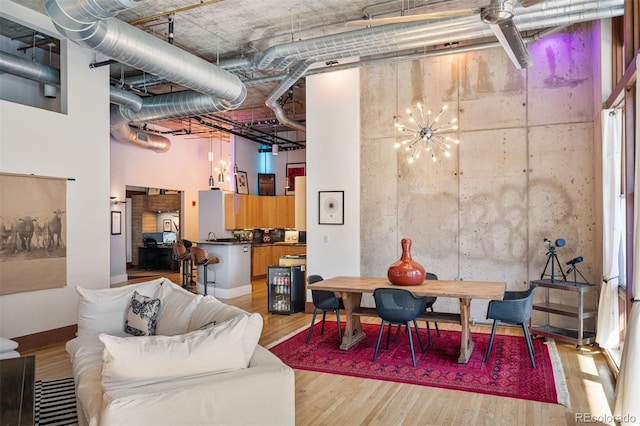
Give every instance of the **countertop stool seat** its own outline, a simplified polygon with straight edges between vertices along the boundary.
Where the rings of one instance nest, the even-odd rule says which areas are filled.
[[[203,277],[204,295],[208,295],[208,284],[215,284],[215,270],[214,273],[214,277],[213,281],[208,281],[208,270],[210,265],[217,264],[221,261],[217,256],[209,256],[209,255],[206,249],[199,247],[191,247],[192,262],[196,268],[202,265],[203,269]]]
[[[190,247],[186,246],[183,241],[179,241],[172,244],[173,252],[174,259],[181,262],[182,268],[181,277],[182,275],[182,287],[187,289],[189,285],[192,280],[192,256],[190,251]]]

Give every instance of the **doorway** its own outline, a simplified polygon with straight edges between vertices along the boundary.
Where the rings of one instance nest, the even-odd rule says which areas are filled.
[[[131,208],[126,212],[131,216],[127,218],[126,243],[126,251],[127,273],[129,277],[146,276],[151,273],[175,271],[171,247],[172,242],[182,239],[182,213],[181,209],[183,192],[179,190],[126,186],[126,197]]]

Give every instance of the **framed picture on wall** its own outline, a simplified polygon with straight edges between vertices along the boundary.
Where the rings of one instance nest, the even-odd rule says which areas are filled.
[[[344,191],[319,191],[319,224],[344,225]]]
[[[247,172],[245,171],[238,171],[236,174],[235,178],[236,184],[236,192],[239,194],[249,194],[248,181],[247,176]]]
[[[163,231],[166,232],[170,232],[172,229],[172,224],[170,219],[164,219],[163,222]]]
[[[121,212],[119,211],[111,211],[111,235],[120,235],[121,233]]]
[[[287,186],[285,189],[285,195],[295,195],[295,177],[300,176],[306,176],[306,163],[302,162],[303,163],[286,163],[286,172]]]
[[[275,181],[275,174],[258,174],[258,194],[263,195],[276,196]]]

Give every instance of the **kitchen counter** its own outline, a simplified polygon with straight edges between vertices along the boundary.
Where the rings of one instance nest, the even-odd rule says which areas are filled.
[[[241,245],[262,246],[271,246],[275,245],[292,246],[306,246],[306,243],[293,243],[281,241],[273,242],[258,242],[254,243],[246,241],[231,240],[224,239],[220,240],[211,240],[213,241],[206,240],[197,242],[197,245]]]
[[[198,241],[197,244],[200,245],[244,245],[248,244],[250,245],[252,243],[245,241],[240,241],[233,239],[234,240],[228,239],[222,239],[218,240],[210,240]]]
[[[208,281],[213,281],[215,276],[215,283],[210,283],[207,287],[207,294],[224,299],[228,299],[251,293],[252,289],[251,284],[251,244],[234,240],[230,241],[221,240],[223,241],[198,241],[196,245],[207,250],[209,256],[217,256],[220,263],[209,265],[208,270]],[[204,295],[204,288],[203,277],[204,273],[203,266],[198,267],[197,282],[197,292]]]
[[[261,242],[259,243],[254,243],[250,244],[254,247],[267,246],[272,246],[276,245],[281,246],[279,245],[286,246],[306,246],[306,243],[298,243],[278,242],[272,242],[264,243],[266,242]]]

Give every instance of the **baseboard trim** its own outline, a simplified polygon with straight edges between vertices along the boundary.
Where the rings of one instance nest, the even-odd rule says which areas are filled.
[[[13,338],[11,339],[18,343],[18,350],[19,352],[32,350],[57,343],[65,342],[76,337],[77,325],[74,324],[69,326],[49,330],[33,334]]]
[[[128,274],[124,273],[126,274],[124,274],[113,276],[110,277],[110,285],[121,283],[126,281],[130,278],[128,278]]]

